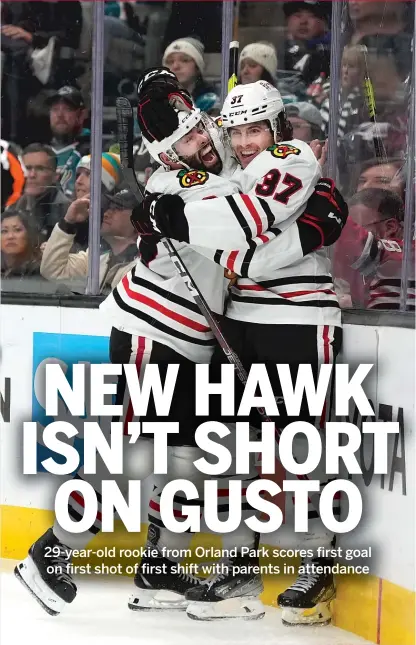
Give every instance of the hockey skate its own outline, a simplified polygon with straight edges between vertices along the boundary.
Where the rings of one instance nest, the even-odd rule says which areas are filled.
[[[199,587],[203,581],[190,574],[181,571],[180,565],[162,556],[158,546],[160,531],[155,525],[150,524],[148,530],[147,553],[143,556],[136,573],[134,580],[136,589],[129,599],[128,606],[133,611],[150,610],[185,610],[188,604],[184,593],[190,588]]]
[[[258,557],[238,556],[225,559],[219,563],[219,571],[205,580],[202,585],[188,590],[185,595],[188,601],[187,614],[191,619],[205,621],[219,620],[230,618],[238,618],[246,620],[253,620],[263,618],[266,610],[258,597],[263,590],[263,584],[260,574],[252,570],[259,565]]]
[[[135,591],[129,598],[128,606],[132,611],[149,610],[185,610],[189,602],[185,597],[185,592],[191,588],[196,588],[203,584],[201,580],[192,575],[179,570],[179,564],[161,556],[157,557],[145,555],[141,561],[134,579]]]
[[[28,557],[17,565],[14,570],[16,576],[34,597],[47,613],[54,615],[59,614],[67,604],[73,601],[77,593],[77,589],[68,570],[71,563],[71,549],[62,544],[54,535],[51,527],[47,532],[36,541],[30,548]]]
[[[331,623],[332,613],[331,603],[335,597],[335,587],[332,573],[322,573],[314,572],[314,567],[332,566],[334,560],[319,558],[302,561],[302,566],[309,565],[311,572],[300,574],[294,584],[278,596],[278,606],[282,608],[282,622],[286,625],[325,625]]]

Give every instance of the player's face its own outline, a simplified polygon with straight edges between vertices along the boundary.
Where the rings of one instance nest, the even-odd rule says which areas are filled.
[[[237,126],[233,127],[229,129],[229,134],[231,142],[231,146],[237,157],[243,169],[259,154],[270,146],[274,145],[274,138],[267,121],[261,121],[261,122]]]
[[[180,158],[185,160],[187,164],[193,169],[200,169],[209,171],[215,173],[219,172],[221,168],[221,161],[208,133],[202,123],[199,124],[177,142],[174,147],[176,152]]]

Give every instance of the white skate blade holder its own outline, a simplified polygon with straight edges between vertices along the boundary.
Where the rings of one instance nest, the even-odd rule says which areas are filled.
[[[61,613],[67,603],[56,594],[44,581],[41,577],[37,568],[31,557],[29,556],[15,567],[14,572],[19,581],[25,586],[46,612],[52,615],[57,615]]]
[[[332,600],[319,603],[312,608],[304,608],[282,607],[282,622],[286,625],[325,625],[330,624],[332,617]]]
[[[236,618],[247,620],[254,620],[263,618],[265,614],[265,607],[257,596],[241,596],[239,597],[231,598],[216,602],[191,602],[187,608],[187,614],[191,619],[203,621],[219,620]]]
[[[185,596],[174,591],[159,589],[161,590],[149,589],[136,589],[134,594],[130,596],[128,603],[129,608],[134,611],[149,610],[179,610],[184,611],[189,603],[185,598]]]

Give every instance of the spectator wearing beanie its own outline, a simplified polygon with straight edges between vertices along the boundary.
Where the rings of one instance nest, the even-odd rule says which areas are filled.
[[[188,37],[176,40],[169,44],[164,53],[162,63],[172,71],[177,77],[182,86],[189,91],[193,98],[195,106],[208,113],[219,108],[219,97],[214,88],[205,83],[203,76],[205,66],[204,59],[204,45],[198,40],[191,37]]]
[[[120,182],[122,177],[120,158],[118,154],[107,152],[102,154],[102,176],[101,180],[103,193],[113,193]],[[90,182],[91,160],[91,155],[85,155],[80,161],[77,167],[77,178],[75,184],[75,195],[77,199],[90,193]]]
[[[120,158],[118,154],[106,152],[102,154],[102,171],[101,182],[103,194],[113,194],[120,184],[122,177]],[[84,155],[81,159],[76,169],[77,177],[75,183],[75,200],[90,195],[90,183],[91,155]],[[75,241],[76,245],[75,250],[87,248],[88,243],[88,232],[89,228],[87,220],[78,226]]]
[[[242,84],[252,83],[260,80],[264,80],[274,85],[276,84],[277,58],[276,51],[272,43],[260,41],[248,45],[242,49],[239,61],[239,82]]]
[[[322,126],[323,120],[319,109],[310,103],[304,102],[298,102],[286,105],[286,115],[292,126],[293,130],[293,138],[309,143],[314,139],[319,139],[322,135]]]

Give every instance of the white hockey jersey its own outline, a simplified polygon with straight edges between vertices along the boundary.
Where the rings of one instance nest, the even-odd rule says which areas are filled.
[[[189,239],[191,244],[225,251],[242,250],[266,243],[278,233],[289,227],[303,211],[306,203],[313,191],[316,183],[321,176],[321,169],[309,145],[299,140],[293,140],[290,144],[284,143],[272,146],[257,156],[245,170],[236,170],[231,181],[236,184],[240,194],[235,194],[219,198],[215,204],[215,210],[210,203],[189,203],[184,207],[189,229]],[[266,233],[271,227],[275,229],[274,233]]]
[[[265,298],[277,295],[279,286],[264,289],[258,281],[269,280],[286,267],[284,282],[291,278],[291,282],[299,284],[299,266],[305,261],[300,232],[295,222],[305,205],[320,175],[320,168],[308,145],[298,141],[299,147],[283,144],[264,152],[243,171],[236,171],[231,180],[201,171],[158,171],[149,179],[147,191],[180,195],[187,204],[186,209],[196,200],[197,211],[203,209],[206,229],[203,246],[174,243],[177,249],[212,310],[223,314],[224,300],[228,284],[219,265],[240,276],[232,291],[232,300],[227,309],[227,315],[252,322],[287,323],[290,312],[282,316],[282,308],[263,306]],[[194,362],[208,362],[215,342],[206,322],[174,267],[163,245],[159,243],[126,276],[101,306],[115,328],[137,335],[142,335],[167,345]],[[258,184],[262,197],[254,196],[267,216],[260,229],[251,227],[250,234],[245,235],[242,246],[226,251],[211,247],[211,223],[215,221],[220,233],[221,247],[227,247],[226,231],[221,228],[218,214],[225,202],[229,214],[234,212],[235,207],[228,208],[233,199],[246,196],[236,194],[243,188],[254,195]],[[310,276],[321,278],[328,266],[325,253],[321,251],[319,256],[312,254],[304,268]],[[229,217],[231,231],[241,243],[242,228],[237,218]],[[305,306],[299,316],[288,303],[292,311],[289,323],[305,325]],[[324,324],[319,316],[310,308],[314,319],[308,319],[307,324]],[[241,286],[251,298],[240,307]],[[302,169],[300,184],[292,172],[294,168]],[[277,187],[280,201],[273,199],[272,186]],[[332,287],[332,278],[326,273],[324,281]],[[279,226],[266,230],[275,219],[279,222]],[[325,316],[325,324],[335,324],[330,316]],[[281,173],[285,183],[280,184],[275,178]],[[268,169],[264,177],[260,175],[266,164]],[[280,299],[288,297],[284,287]],[[302,305],[306,299],[299,294]],[[292,162],[296,155],[298,163]]]
[[[303,256],[297,256],[296,227],[291,226],[304,210],[308,199],[321,175],[321,169],[309,145],[298,140],[270,147],[259,155],[244,169],[235,173],[231,181],[239,183],[241,193],[216,200],[214,212],[208,218],[207,206],[200,202],[187,204],[185,211],[189,226],[190,243],[202,244],[206,247],[221,246],[214,255],[214,260],[240,276],[231,288],[231,299],[227,306],[226,317],[253,323],[280,324],[341,325],[341,314],[330,271],[330,261],[326,251],[322,249]],[[274,256],[274,248],[283,251],[283,239],[294,246],[289,248],[286,264]],[[286,229],[287,237],[282,233]]]
[[[194,362],[209,362],[215,342],[206,322],[174,267],[163,245],[159,244],[151,250],[153,259],[142,257],[100,307],[115,328],[136,335],[142,335],[167,345]],[[256,278],[269,270],[271,262],[276,269],[301,260],[304,255],[299,231],[296,224],[277,237],[275,233],[267,232],[272,242],[241,251],[223,252],[176,242],[174,243],[191,274],[213,311],[223,313],[225,296],[229,283],[224,277],[224,267],[230,271]],[[150,179],[147,185],[148,192],[161,192],[180,195],[185,201],[207,199],[213,214],[218,201],[211,198],[223,195],[230,195],[238,190],[238,185],[225,178],[198,171],[164,171],[160,168]],[[146,249],[143,243],[138,245],[142,251]]]
[[[136,335],[140,335],[164,344],[193,361],[201,363],[209,362],[215,342],[211,330],[169,257],[165,248],[161,242],[149,248],[151,257],[143,242],[138,241],[142,257],[101,305],[100,308],[117,329]],[[165,171],[161,169],[152,175],[146,187],[147,191],[180,195],[186,203],[191,199],[206,199],[213,203],[209,198],[229,194],[235,189],[227,179],[201,171]],[[192,249],[187,243],[172,242],[213,312],[222,314],[228,285],[222,267]]]

